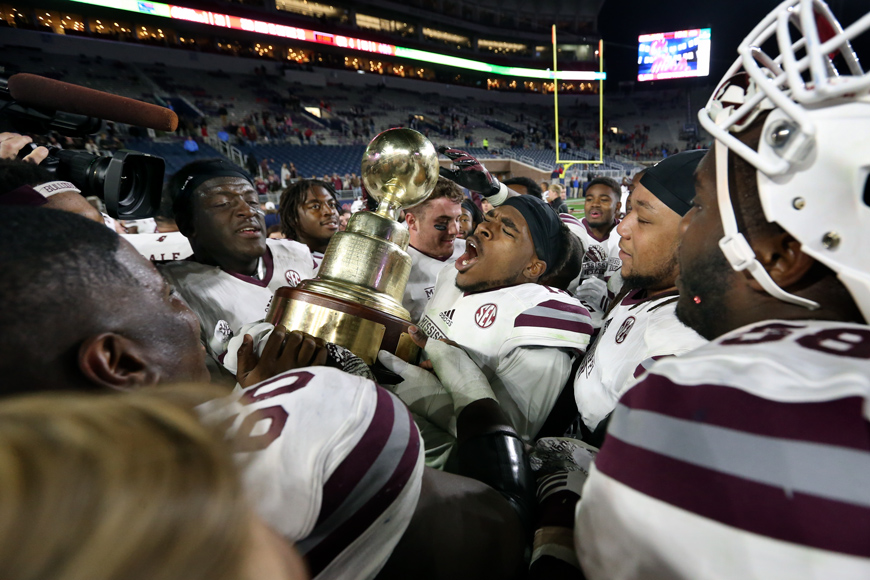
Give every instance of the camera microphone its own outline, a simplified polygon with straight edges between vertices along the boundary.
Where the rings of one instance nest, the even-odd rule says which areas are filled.
[[[175,131],[178,125],[178,118],[174,111],[155,105],[31,74],[19,73],[8,78],[7,85],[10,96],[19,103],[26,105],[104,119],[136,126],[169,132]]]

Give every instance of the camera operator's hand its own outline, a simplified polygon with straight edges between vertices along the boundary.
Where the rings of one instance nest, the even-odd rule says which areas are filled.
[[[0,134],[0,158],[5,159],[16,159],[20,150],[32,142],[32,137],[9,132],[4,132]],[[48,149],[44,147],[37,147],[22,160],[36,164],[41,163],[49,154]]]
[[[502,190],[502,184],[487,171],[480,161],[466,152],[458,149],[447,148],[442,146],[437,150],[442,154],[448,157],[458,169],[452,170],[442,167],[440,169],[440,175],[468,189],[479,193],[488,198],[498,195]]]
[[[76,190],[69,190],[56,193],[47,198],[42,207],[75,213],[99,223],[104,223],[103,217],[97,209],[93,206]],[[0,159],[16,160],[21,150],[32,143],[32,137],[10,132],[1,132],[0,137]],[[39,165],[50,153],[46,147],[35,147],[28,155],[18,160]],[[45,180],[51,182],[51,177],[46,173]],[[23,182],[16,185],[25,185]]]
[[[285,327],[278,325],[271,333],[259,357],[255,351],[253,336],[246,334],[238,351],[238,369],[235,377],[241,387],[245,388],[284,372],[298,368],[309,366],[323,366],[326,362],[328,354],[325,341],[299,331],[287,332]]]

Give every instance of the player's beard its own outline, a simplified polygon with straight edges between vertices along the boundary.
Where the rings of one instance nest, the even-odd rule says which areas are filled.
[[[515,276],[499,280],[486,280],[475,283],[465,285],[460,283],[457,278],[455,282],[456,287],[461,291],[467,293],[475,293],[502,287],[510,286],[515,284],[519,275],[519,271]]]
[[[725,299],[728,286],[733,283],[733,269],[719,248],[715,247],[702,259],[698,259],[695,264],[681,264],[680,281],[680,297],[676,307],[677,318],[683,323],[708,340],[712,340],[721,334],[718,330],[729,317]],[[696,297],[701,301],[696,303]]]
[[[676,250],[667,262],[658,266],[655,271],[649,274],[639,274],[633,273],[623,277],[623,288],[638,289],[654,289],[658,291],[672,287],[674,284],[675,272],[677,271],[678,261]]]

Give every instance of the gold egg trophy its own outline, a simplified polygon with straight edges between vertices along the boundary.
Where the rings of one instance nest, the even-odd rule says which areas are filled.
[[[406,251],[409,241],[407,226],[397,221],[401,210],[424,202],[435,187],[439,172],[437,153],[432,143],[417,131],[401,128],[383,131],[371,141],[364,154],[361,167],[362,179],[367,191],[379,204],[376,212],[360,211],[351,217],[344,232],[337,232],[330,241],[316,278],[304,281],[295,288],[284,287],[276,291],[267,319],[274,324],[281,324],[289,330],[299,330],[347,348],[369,365],[375,362],[379,349],[387,350],[407,361],[416,360],[419,349],[409,337],[410,314],[401,304],[411,267],[411,259]]]

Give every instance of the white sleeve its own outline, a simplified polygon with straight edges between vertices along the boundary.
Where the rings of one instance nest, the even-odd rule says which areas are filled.
[[[510,195],[511,192],[507,186],[502,183],[499,183],[500,187],[500,191],[496,194],[486,198],[489,203],[495,207],[502,205]]]
[[[573,356],[564,350],[555,348],[517,347],[501,359],[495,374],[514,404],[500,403],[517,431],[524,440],[532,440],[545,422],[570,374],[573,360]]]

